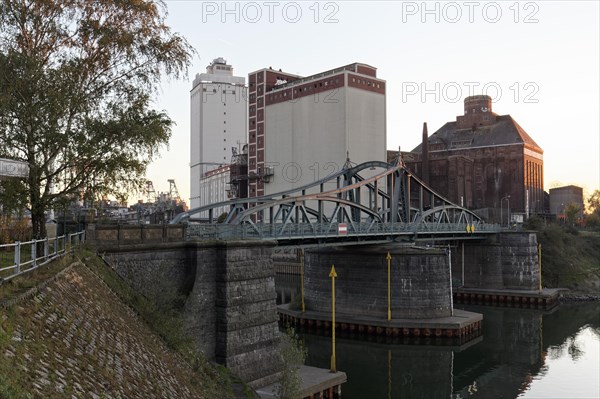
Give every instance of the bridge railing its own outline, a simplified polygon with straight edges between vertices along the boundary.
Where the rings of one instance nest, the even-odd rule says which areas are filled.
[[[8,280],[24,273],[29,272],[68,252],[75,246],[82,244],[85,240],[85,231],[68,234],[59,237],[21,242],[17,241],[13,243],[0,245],[0,281],[4,280]]]
[[[359,222],[355,223],[345,223],[342,228],[339,223],[313,223],[297,224],[293,223],[283,224],[258,224],[254,225],[248,224],[239,225],[223,224],[196,224],[188,225],[186,232],[186,238],[215,239],[227,240],[234,239],[275,239],[279,240],[294,239],[307,239],[328,238],[346,236],[396,236],[401,235],[450,233],[457,234],[490,233],[499,231],[501,226],[490,224],[481,224],[476,226],[474,231],[465,223],[452,223],[429,225],[422,223],[382,223]]]

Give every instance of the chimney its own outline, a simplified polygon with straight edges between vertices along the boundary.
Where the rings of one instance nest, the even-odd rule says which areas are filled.
[[[429,155],[428,134],[427,123],[425,122],[423,123],[422,142],[422,179],[425,184],[429,186]]]

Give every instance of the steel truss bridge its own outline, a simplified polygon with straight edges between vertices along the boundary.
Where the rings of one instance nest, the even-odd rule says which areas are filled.
[[[200,214],[207,223],[190,224],[187,230],[188,238],[197,237],[209,239],[274,239],[285,245],[363,244],[394,241],[407,242],[482,239],[501,230],[500,226],[486,223],[474,213],[449,201],[433,191],[407,170],[400,159],[394,164],[372,160],[353,167],[348,160],[342,170],[314,183],[275,194],[251,198],[241,198],[196,208],[176,216],[170,223],[179,223],[196,214]],[[225,208],[229,211],[217,215],[217,210]]]

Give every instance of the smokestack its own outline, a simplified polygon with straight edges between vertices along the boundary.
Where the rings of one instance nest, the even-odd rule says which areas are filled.
[[[422,144],[422,179],[425,184],[429,185],[429,153],[428,136],[427,123],[425,122],[423,123]]]

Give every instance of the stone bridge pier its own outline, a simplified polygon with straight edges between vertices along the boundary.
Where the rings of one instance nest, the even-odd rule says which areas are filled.
[[[538,290],[540,285],[540,272],[538,258],[538,249],[537,236],[535,232],[504,232],[493,236],[483,242],[468,242],[457,245],[452,252],[454,281],[458,281],[466,288],[476,288],[502,290]]]
[[[396,245],[354,246],[346,246],[307,250],[305,254],[305,302],[307,309],[323,312],[329,312],[331,308],[331,280],[328,274],[333,263],[337,272],[336,287],[336,313],[350,315],[387,319],[388,295],[387,253],[390,252],[390,290],[391,312],[394,318],[408,318],[419,319],[451,316],[453,311],[450,284],[450,272],[447,252],[442,249],[421,249],[409,248]]]
[[[332,319],[332,284],[329,272],[334,264],[337,276],[335,282],[335,306],[336,334],[358,337],[365,335],[377,335],[393,342],[400,340],[406,343],[456,344],[468,341],[480,335],[482,318],[480,314],[453,308],[449,254],[446,249],[410,247],[398,244],[381,245],[339,246],[305,250],[304,274],[305,310],[296,309],[289,304],[279,308],[281,321],[304,328],[329,333]],[[388,278],[387,253],[391,256]]]

